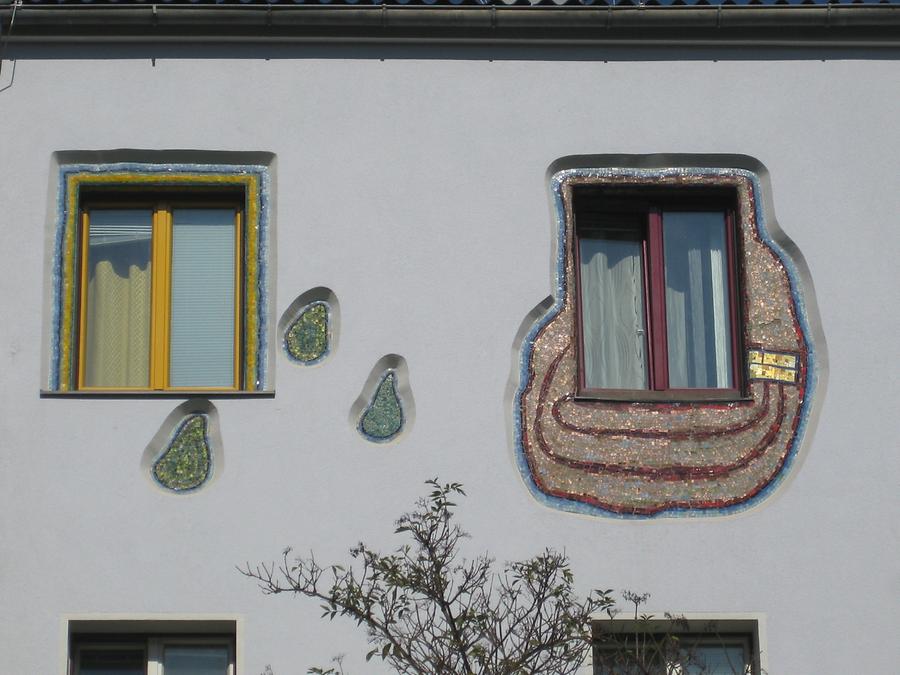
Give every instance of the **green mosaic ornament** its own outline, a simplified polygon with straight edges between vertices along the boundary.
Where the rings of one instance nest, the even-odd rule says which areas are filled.
[[[285,336],[285,347],[289,356],[296,361],[306,364],[311,364],[322,359],[328,352],[328,306],[323,302],[316,302],[304,309],[288,329]]]
[[[174,491],[183,491],[195,489],[204,483],[210,475],[211,457],[207,434],[207,416],[197,414],[189,417],[183,422],[165,451],[154,464],[152,470],[153,476],[160,485]]]
[[[371,440],[381,442],[390,440],[399,433],[403,425],[403,414],[399,397],[396,390],[394,372],[388,372],[382,379],[370,404],[363,413],[359,427],[361,432]]]

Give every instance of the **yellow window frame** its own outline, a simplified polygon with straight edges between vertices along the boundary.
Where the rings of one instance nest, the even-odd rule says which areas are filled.
[[[242,390],[241,374],[243,295],[242,290],[243,212],[241,207],[232,202],[157,201],[152,203],[134,202],[112,204],[100,202],[82,206],[79,212],[79,285],[77,387],[78,391],[97,392],[126,391],[162,391],[229,392]],[[89,387],[84,384],[86,349],[88,269],[88,243],[91,209],[104,208],[147,208],[152,210],[151,251],[150,263],[151,275],[149,381],[147,387]],[[169,361],[170,353],[172,245],[173,237],[173,211],[177,208],[233,208],[235,213],[234,272],[234,313],[233,378],[231,387],[199,387],[195,386],[175,387],[170,385]]]

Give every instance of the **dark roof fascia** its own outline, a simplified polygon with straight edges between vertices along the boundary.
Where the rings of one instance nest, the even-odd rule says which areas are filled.
[[[0,25],[2,38],[12,43],[119,42],[253,42],[264,43],[297,42],[516,44],[576,45],[844,47],[893,48],[900,46],[900,5],[662,6],[530,6],[264,5],[129,4],[125,5],[6,5],[0,0]]]

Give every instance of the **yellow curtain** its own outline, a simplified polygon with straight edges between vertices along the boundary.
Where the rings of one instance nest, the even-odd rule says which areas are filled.
[[[118,274],[110,260],[99,260],[93,270],[88,286],[86,316],[84,385],[88,387],[149,387],[150,319],[150,263],[143,269],[133,264],[128,266],[128,277]]]

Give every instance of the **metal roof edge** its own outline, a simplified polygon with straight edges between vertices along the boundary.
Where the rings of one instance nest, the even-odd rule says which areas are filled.
[[[16,5],[0,6],[0,26],[3,38],[13,43],[105,42],[281,42],[424,43],[669,46],[900,47],[900,5],[849,5],[575,6],[539,6],[267,5],[130,4],[126,5]]]

